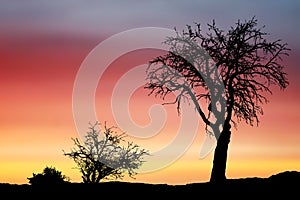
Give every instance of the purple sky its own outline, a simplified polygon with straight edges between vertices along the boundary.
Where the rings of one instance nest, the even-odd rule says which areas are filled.
[[[238,18],[243,20],[251,17],[255,15],[259,19],[259,23],[267,25],[266,31],[275,33],[275,37],[283,38],[294,46],[299,44],[298,36],[300,35],[300,29],[298,25],[300,2],[295,0],[275,1],[261,1],[257,0],[251,1],[241,1],[193,0],[182,1],[176,0],[163,1],[159,0],[146,1],[130,0],[132,1],[112,0],[97,1],[69,0],[52,1],[42,0],[1,0],[0,13],[0,20],[1,30],[22,30],[23,32],[42,31],[63,33],[84,34],[97,36],[98,35],[109,35],[132,28],[148,26],[157,26],[161,27],[182,29],[187,24],[193,24],[195,21],[203,24],[215,19],[218,24],[225,27],[234,23]]]

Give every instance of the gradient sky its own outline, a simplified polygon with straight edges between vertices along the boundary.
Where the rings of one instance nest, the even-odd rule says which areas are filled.
[[[73,86],[80,66],[89,53],[102,41],[115,34],[134,28],[149,27],[159,27],[182,30],[186,24],[200,23],[205,25],[215,19],[217,24],[224,29],[232,25],[239,19],[244,20],[256,16],[260,25],[266,25],[265,31],[271,34],[270,39],[282,39],[292,50],[284,61],[290,84],[284,92],[274,88],[274,94],[269,97],[270,103],[264,106],[264,115],[260,117],[261,122],[258,127],[251,127],[241,123],[237,130],[233,130],[227,165],[227,178],[250,177],[266,177],[285,170],[300,170],[300,136],[299,132],[300,108],[299,102],[300,94],[300,71],[298,65],[300,54],[299,1],[288,0],[276,1],[225,1],[193,0],[181,1],[177,0],[161,1],[157,0],[149,1],[88,1],[73,0],[47,1],[0,0],[0,96],[0,182],[24,184],[28,182],[27,177],[42,171],[45,166],[53,166],[60,170],[74,182],[81,182],[80,175],[73,161],[63,155],[62,149],[68,151],[73,145],[71,138],[80,137],[73,120],[72,99]],[[199,159],[199,152],[204,139],[203,125],[200,121],[197,135],[181,157],[167,166],[152,172],[138,174],[135,180],[125,177],[125,181],[156,183],[179,184],[209,181],[213,157],[211,153],[203,159]],[[95,99],[97,115],[100,122],[108,121],[108,124],[115,125],[114,115],[112,114],[111,103],[112,92],[115,85],[122,75],[137,66],[144,64],[155,55],[159,55],[159,51],[144,50],[130,53],[119,58],[108,67],[99,83]],[[160,133],[150,138],[137,140],[142,146],[153,151],[166,147],[175,135],[180,121],[175,106],[166,106],[166,124]],[[152,123],[147,111],[152,104],[162,103],[160,99],[147,96],[147,92],[140,88],[132,95],[128,106],[134,122],[142,126]]]

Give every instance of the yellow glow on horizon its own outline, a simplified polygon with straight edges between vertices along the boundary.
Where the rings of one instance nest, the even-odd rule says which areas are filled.
[[[299,171],[300,169],[300,160],[290,159],[273,159],[263,158],[260,160],[255,159],[251,159],[243,160],[244,159],[236,160],[232,160],[228,162],[227,167],[227,178],[236,178],[257,177],[268,178],[269,176],[285,171]]]
[[[59,153],[55,154],[47,154],[43,153],[39,155],[27,157],[26,152],[21,156],[13,156],[4,158],[0,166],[1,178],[1,182],[4,182],[20,184],[28,183],[27,177],[32,176],[32,173],[41,173],[45,166],[54,166],[64,174],[71,178],[71,182],[81,182],[81,176],[74,162],[70,158],[66,157]],[[209,181],[213,158],[213,152],[203,159],[197,158],[198,152],[192,151],[199,149],[195,146],[182,157],[170,165],[156,171],[145,173],[140,173],[133,179],[126,177],[121,181],[167,184],[184,184],[196,182],[205,182]],[[226,169],[227,178],[263,177],[269,177],[269,176],[283,171],[300,170],[300,160],[296,157],[285,158],[284,156],[277,157],[264,157],[264,154],[257,154],[257,156],[247,155],[247,153],[244,157],[235,155],[233,151],[228,151],[229,156],[227,162],[227,171]]]

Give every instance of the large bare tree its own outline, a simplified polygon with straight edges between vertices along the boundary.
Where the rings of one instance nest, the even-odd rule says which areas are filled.
[[[217,140],[217,144],[214,151],[214,155],[212,171],[210,181],[216,183],[223,182],[226,178],[226,171],[227,153],[231,135],[231,125],[237,126],[239,122],[243,121],[252,126],[259,123],[259,115],[263,114],[262,104],[268,103],[268,93],[272,95],[272,85],[278,86],[281,89],[285,89],[288,85],[287,75],[284,71],[284,66],[282,63],[283,56],[288,56],[289,49],[286,44],[280,40],[270,41],[269,34],[263,31],[264,26],[258,27],[257,19],[254,17],[249,20],[242,21],[238,20],[235,24],[226,31],[218,28],[214,20],[208,25],[207,33],[203,33],[200,24],[193,26],[188,25],[186,30],[180,32],[176,31],[176,36],[167,38],[164,42],[170,46],[169,50],[165,55],[159,56],[150,61],[147,71],[147,78],[148,82],[145,88],[150,91],[149,95],[155,95],[164,98],[170,94],[176,94],[173,102],[164,102],[169,103],[177,104],[178,112],[180,112],[181,105],[182,100],[188,100],[192,102],[198,112],[200,117],[206,126],[206,132],[214,135]]]

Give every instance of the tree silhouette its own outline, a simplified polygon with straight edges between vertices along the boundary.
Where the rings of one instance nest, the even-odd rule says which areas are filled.
[[[257,19],[254,17],[249,20],[242,21],[238,20],[234,26],[225,31],[217,27],[214,19],[211,24],[207,24],[208,28],[208,32],[203,35],[200,24],[195,23],[195,28],[187,24],[187,29],[181,32],[175,30],[176,36],[167,38],[164,42],[171,47],[165,55],[159,56],[150,61],[147,71],[147,78],[148,82],[144,88],[150,91],[149,95],[154,95],[163,98],[176,91],[174,101],[169,103],[177,104],[177,108],[179,113],[182,100],[187,100],[192,102],[205,125],[207,133],[212,134],[217,140],[217,144],[215,148],[213,164],[211,175],[210,182],[218,183],[226,180],[226,173],[227,152],[231,134],[231,124],[237,129],[237,124],[242,121],[252,126],[259,123],[259,115],[263,114],[262,104],[268,103],[267,93],[272,94],[271,85],[279,86],[280,89],[285,89],[288,85],[287,75],[284,71],[284,67],[281,63],[283,56],[288,56],[288,51],[287,44],[280,41],[282,40],[267,41],[269,34],[262,31],[263,27],[258,27]]]
[[[104,179],[122,179],[126,171],[132,179],[137,174],[136,170],[143,164],[145,155],[148,155],[148,151],[131,142],[124,143],[125,133],[119,133],[114,129],[117,127],[107,127],[105,123],[103,132],[96,127],[100,125],[97,121],[95,124],[90,124],[89,128],[85,137],[84,144],[81,144],[78,138],[71,138],[74,142],[74,148],[69,152],[63,154],[71,158],[75,161],[75,162],[82,175],[83,183],[98,183]]]
[[[26,178],[28,179],[30,184],[33,185],[41,185],[39,186],[46,185],[56,185],[64,183],[69,182],[69,177],[66,177],[68,176],[62,174],[62,172],[58,170],[54,167],[50,167],[46,166],[43,171],[42,173],[38,173],[38,174],[33,173],[33,175],[34,176]]]

